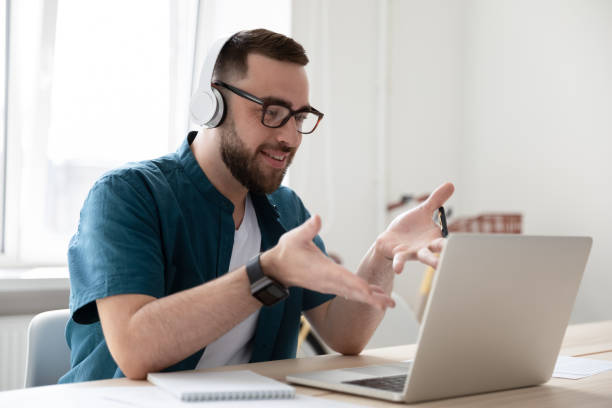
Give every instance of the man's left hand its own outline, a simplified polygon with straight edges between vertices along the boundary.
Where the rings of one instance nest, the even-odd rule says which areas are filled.
[[[388,228],[379,236],[376,242],[376,248],[386,259],[392,260],[393,272],[400,273],[403,269],[405,262],[409,260],[418,260],[425,264],[436,268],[438,264],[438,257],[433,253],[440,253],[444,245],[440,227],[433,220],[434,213],[450,198],[454,191],[453,183],[447,182],[439,187],[420,205],[400,215],[392,221]]]

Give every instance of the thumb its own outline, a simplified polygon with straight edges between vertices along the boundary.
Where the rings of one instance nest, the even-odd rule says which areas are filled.
[[[454,186],[451,182],[446,182],[438,187],[427,199],[425,205],[428,208],[433,212],[443,205],[452,195],[454,191]]]
[[[321,228],[321,219],[319,215],[314,215],[301,225],[298,229],[298,233],[300,237],[308,241],[311,241],[317,235]]]

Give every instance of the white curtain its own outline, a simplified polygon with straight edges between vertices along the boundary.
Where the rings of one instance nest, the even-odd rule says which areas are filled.
[[[11,1],[10,34],[6,203],[6,251],[0,258],[0,265],[61,265],[66,263],[66,252],[69,238],[75,232],[79,211],[88,190],[100,174],[126,161],[151,158],[176,149],[188,131],[188,106],[191,93],[198,0],[162,1],[150,5],[151,10],[139,9],[135,2],[118,14],[117,5],[99,0],[88,0],[84,3],[72,1],[42,0]],[[113,90],[105,95],[101,93],[100,77],[111,81],[137,77],[138,73],[122,70],[134,68],[126,65],[125,56],[136,61],[154,57],[155,65],[140,64],[146,75],[157,79],[145,85],[127,81],[126,86],[111,83]],[[94,12],[82,15],[83,8],[94,8],[101,21],[118,23],[86,30]],[[167,123],[167,128],[151,127],[149,114],[138,114],[138,109],[144,112],[163,112],[168,116],[157,122]],[[161,43],[151,43],[150,34],[154,24],[159,24]],[[74,29],[85,39],[85,45],[66,39],[74,36]],[[163,90],[151,98],[141,92],[147,88]],[[58,49],[59,32],[70,25],[70,32],[63,31],[60,55]],[[105,143],[113,148],[115,153],[94,147]],[[71,57],[78,66],[67,70]],[[100,124],[110,132],[99,134]],[[94,101],[100,104],[94,108],[90,103]],[[157,147],[152,148],[153,136]],[[158,74],[168,72],[167,78]],[[88,62],[93,56],[95,64]]]
[[[28,193],[36,189],[44,190],[45,169],[42,165],[46,148],[46,137],[49,125],[50,103],[52,84],[55,29],[57,10],[57,0],[10,1],[10,18],[8,78],[7,137],[7,167],[5,207],[6,211],[5,238],[4,253],[0,259],[1,265],[11,265],[20,261],[21,220],[34,221],[30,218],[31,214],[25,214],[22,203],[29,199]]]
[[[170,11],[170,87],[169,138],[169,151],[174,150],[181,143],[189,129],[189,103],[194,87],[194,76],[196,57],[198,50],[197,44],[199,15],[203,8],[204,0],[187,0],[183,1],[169,1]]]

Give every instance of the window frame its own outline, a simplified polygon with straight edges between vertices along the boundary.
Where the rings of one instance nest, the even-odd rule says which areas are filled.
[[[0,7],[4,12],[4,30],[1,41],[1,53],[3,56],[2,64],[3,68],[1,82],[1,93],[3,100],[0,111],[2,125],[0,131],[0,146],[1,151],[0,158],[0,254],[4,254],[6,250],[5,246],[6,228],[6,190],[7,158],[8,102],[9,68],[10,20],[10,5],[11,0],[0,0]]]

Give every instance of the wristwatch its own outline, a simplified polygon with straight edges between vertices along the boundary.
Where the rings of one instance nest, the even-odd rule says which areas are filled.
[[[251,294],[262,303],[266,306],[271,306],[285,299],[289,296],[289,290],[275,280],[265,275],[262,270],[260,262],[260,253],[247,263],[246,268],[247,273],[251,286]]]

